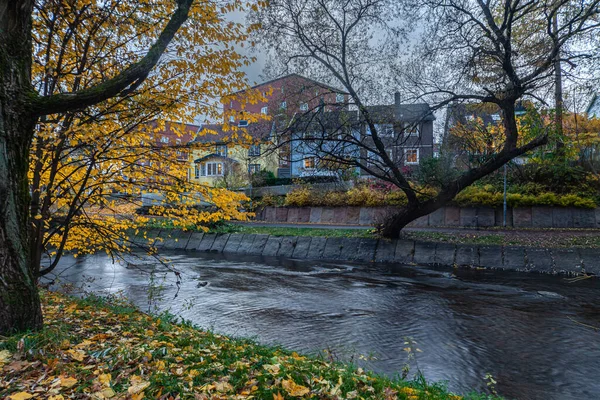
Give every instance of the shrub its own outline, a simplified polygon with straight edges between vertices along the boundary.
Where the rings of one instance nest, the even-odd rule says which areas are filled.
[[[381,191],[372,189],[365,185],[361,185],[350,189],[347,193],[347,204],[351,206],[363,206],[372,207],[381,206],[385,205],[385,194]]]
[[[391,191],[385,195],[385,202],[387,205],[394,206],[406,206],[408,202],[408,200],[405,194],[405,193],[400,190],[393,190],[395,191]]]
[[[315,193],[305,186],[303,187],[296,188],[287,193],[284,204],[287,206],[292,206],[301,207],[317,205]]]
[[[348,196],[346,192],[338,191],[327,191],[322,197],[321,204],[325,206],[329,206],[333,207],[340,206],[346,206],[348,203]]]

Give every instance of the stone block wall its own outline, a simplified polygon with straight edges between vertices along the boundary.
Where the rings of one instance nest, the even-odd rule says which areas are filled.
[[[600,249],[557,248],[551,249],[510,246],[439,243],[408,240],[395,240],[368,238],[273,236],[261,234],[208,234],[184,232],[177,230],[164,229],[149,231],[146,236],[157,246],[160,242],[160,250],[183,250],[195,252],[234,253],[268,257],[276,257],[333,261],[375,262],[430,266],[486,268],[556,274],[576,274],[585,273],[600,275]]]
[[[257,213],[256,220],[266,222],[359,225],[372,226],[388,213],[393,212],[392,208],[384,207],[267,207]],[[586,209],[551,207],[520,207],[507,210],[507,226],[521,228],[593,228],[600,229],[600,209]],[[454,227],[483,228],[503,225],[503,210],[483,207],[479,208],[464,208],[450,206],[439,209],[427,216],[422,217],[412,222],[408,227]]]

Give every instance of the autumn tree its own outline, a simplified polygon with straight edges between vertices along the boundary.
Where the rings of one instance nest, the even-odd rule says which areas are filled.
[[[249,61],[230,48],[220,49],[217,44],[205,41],[212,36],[221,35],[223,41],[239,42],[247,35],[240,25],[225,25],[216,6],[208,4],[201,10],[216,16],[207,22],[198,20],[195,9],[165,53],[162,60],[139,88],[117,98],[108,100],[94,107],[44,117],[37,126],[32,147],[31,168],[31,267],[39,276],[52,272],[65,251],[77,254],[104,250],[115,255],[128,250],[132,241],[129,235],[143,228],[149,218],[135,214],[134,209],[142,206],[140,194],[158,194],[168,206],[153,206],[152,213],[168,216],[175,226],[202,226],[225,219],[244,218],[238,209],[243,196],[188,182],[188,156],[192,149],[188,142],[199,132],[187,130],[186,125],[163,120],[182,121],[195,114],[218,117],[216,108],[207,101],[239,89],[244,81],[238,67]],[[158,28],[154,22],[166,11],[148,3],[131,4],[121,1],[105,4],[72,3],[69,8],[64,3],[47,0],[35,4],[33,36],[34,44],[33,83],[38,92],[48,95],[65,90],[74,91],[95,85],[107,70],[114,69],[135,56],[135,50],[147,37],[155,35]],[[196,208],[200,201],[213,204],[216,211],[207,211]],[[177,136],[164,144],[160,133],[169,130]],[[39,270],[43,251],[49,261]],[[211,80],[198,79],[204,74],[212,74]]]
[[[356,110],[367,128],[371,139],[368,151],[374,154],[382,171],[378,176],[396,186],[406,194],[409,205],[386,219],[381,228],[383,236],[396,237],[409,222],[434,211],[453,199],[464,188],[501,167],[509,161],[547,142],[547,132],[542,130],[529,140],[521,143],[515,115],[516,103],[525,98],[539,98],[539,92],[552,85],[552,78],[557,57],[565,64],[584,56],[584,52],[573,53],[561,52],[569,43],[585,44],[584,37],[598,30],[599,1],[566,2],[497,0],[493,1],[448,0],[390,2],[382,0],[351,0],[342,2],[325,0],[272,0],[266,8],[254,14],[265,30],[256,36],[270,46],[288,68],[316,68],[320,74],[329,76],[328,84],[335,82],[351,96],[348,107]],[[499,108],[504,130],[499,150],[480,165],[469,169],[442,183],[434,196],[421,196],[389,152],[377,121],[369,110],[369,87],[384,79],[379,71],[385,71],[385,64],[396,63],[397,57],[389,57],[390,43],[386,37],[400,34],[398,27],[408,20],[424,22],[421,29],[424,33],[409,62],[399,63],[395,71],[396,82],[413,101],[425,100],[438,109],[450,103],[467,101],[494,104]],[[529,35],[516,35],[517,31],[540,26]],[[555,14],[560,14],[559,25],[553,26]],[[354,164],[363,169],[364,165],[358,158]],[[340,140],[352,143],[351,138]],[[531,52],[537,46],[539,51]]]
[[[45,242],[63,249],[92,244],[102,239],[99,230],[88,229],[92,223],[98,223],[105,235],[131,226],[109,210],[115,204],[105,195],[118,186],[127,193],[133,186],[124,183],[148,178],[148,169],[140,171],[141,160],[171,159],[163,149],[159,152],[148,144],[138,128],[150,119],[159,115],[182,120],[184,115],[202,110],[197,105],[208,100],[204,96],[214,90],[219,94],[237,88],[235,68],[245,61],[223,44],[245,38],[239,25],[226,20],[225,13],[241,8],[241,3],[204,2],[195,4],[193,0],[161,1],[15,1],[5,0],[0,3],[0,111],[0,333],[42,327],[42,316],[36,281],[39,272],[38,253],[40,243]],[[222,215],[235,215],[236,199],[220,192],[213,192],[214,203],[221,205]],[[181,171],[174,168],[164,175],[163,185],[184,182]],[[50,223],[48,213],[53,210],[61,211],[67,225]],[[211,217],[198,214],[186,217],[201,223]],[[182,186],[175,186],[168,196],[175,197],[174,190],[187,190]],[[103,207],[110,212],[89,215]],[[30,174],[34,190],[30,193]]]

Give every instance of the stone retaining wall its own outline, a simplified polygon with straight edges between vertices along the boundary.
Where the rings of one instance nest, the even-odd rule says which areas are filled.
[[[362,238],[342,238],[279,236],[273,236],[262,234],[207,234],[166,229],[148,232],[147,237],[154,238],[153,245],[160,249],[177,249],[191,251],[225,253],[233,253],[302,259],[318,259],[332,261],[378,262],[454,267],[452,266],[477,267],[556,274],[577,274],[585,272],[600,275],[600,249],[583,249],[571,248],[549,249],[509,246],[481,245],[471,245],[425,242],[409,240],[393,240]],[[140,245],[147,245],[148,241],[142,236],[134,238],[133,242]]]
[[[267,222],[364,225],[373,225],[387,214],[395,210],[390,207],[266,207],[257,213],[256,220]],[[600,228],[600,208],[596,209],[566,208],[558,207],[521,207],[507,210],[507,226],[526,228]],[[483,227],[503,226],[503,209],[484,208],[473,208],[443,207],[427,216],[422,217],[412,222],[409,226],[416,227],[438,226]]]

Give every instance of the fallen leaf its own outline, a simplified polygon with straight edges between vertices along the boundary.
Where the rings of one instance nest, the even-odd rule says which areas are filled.
[[[215,383],[215,388],[218,392],[222,392],[223,393],[233,390],[233,389],[232,385],[227,382],[219,382]]]
[[[48,400],[64,400],[64,396],[60,394],[54,396],[50,396]]]
[[[111,378],[111,374],[100,374],[98,377],[98,381],[104,386],[106,387],[110,386]]]
[[[148,386],[150,386],[150,382],[145,381],[141,381],[133,384],[128,388],[128,392],[130,395],[142,393]]]
[[[76,378],[70,377],[61,377],[60,380],[60,386],[62,387],[69,388],[75,385],[78,381]]]
[[[10,399],[13,400],[25,400],[29,399],[33,397],[32,395],[26,392],[20,392],[9,396]]]
[[[308,393],[310,392],[309,388],[297,384],[292,380],[283,380],[281,383],[282,387],[288,392],[288,394],[294,397],[299,397],[303,396]]]
[[[273,394],[273,400],[284,400],[284,397],[278,392],[275,394]]]
[[[82,350],[75,350],[71,349],[66,352],[72,357],[70,358],[72,358],[77,361],[83,361],[85,354]]]
[[[272,364],[274,365],[269,364],[265,364],[264,366],[263,364],[263,368],[269,372],[274,375],[277,375],[280,371],[280,364]]]
[[[0,366],[8,362],[9,361],[11,357],[11,353],[7,350],[4,350],[0,351]]]

